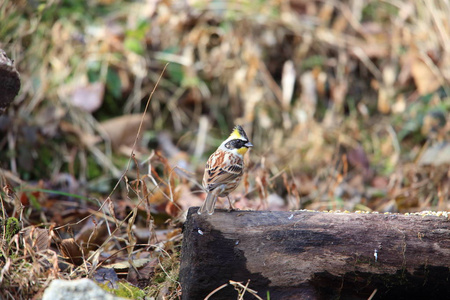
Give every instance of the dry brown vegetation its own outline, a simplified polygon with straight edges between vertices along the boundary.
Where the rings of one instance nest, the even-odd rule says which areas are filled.
[[[182,214],[188,207],[201,204],[204,196],[199,185],[204,163],[234,124],[243,124],[255,147],[248,157],[246,181],[233,195],[237,208],[282,210],[297,209],[402,212],[449,209],[450,55],[450,3],[444,0],[422,1],[169,1],[17,1],[7,0],[0,3],[0,45],[15,62],[21,76],[22,90],[6,114],[0,117],[0,162],[1,210],[0,295],[5,299],[38,297],[52,279],[89,277],[114,287],[127,282],[138,287],[130,297],[152,296],[167,299],[178,299],[180,290],[177,280]],[[17,230],[7,226],[9,216],[18,219]]]

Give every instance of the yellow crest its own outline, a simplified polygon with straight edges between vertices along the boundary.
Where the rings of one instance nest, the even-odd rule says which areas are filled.
[[[245,132],[241,126],[240,125],[236,125],[233,130],[229,137],[230,138],[235,139],[239,139],[248,140],[247,136]]]

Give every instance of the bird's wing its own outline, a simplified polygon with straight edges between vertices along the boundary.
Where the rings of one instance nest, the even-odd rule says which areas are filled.
[[[239,176],[243,174],[243,159],[233,154],[226,153],[226,151],[218,150],[211,155],[207,162],[203,179],[203,185],[207,191],[211,191],[221,184],[225,184]]]

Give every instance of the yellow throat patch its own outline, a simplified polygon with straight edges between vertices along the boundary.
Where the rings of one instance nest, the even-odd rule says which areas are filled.
[[[248,150],[248,149],[247,147],[243,147],[239,149],[237,149],[237,153],[238,153],[243,156]]]

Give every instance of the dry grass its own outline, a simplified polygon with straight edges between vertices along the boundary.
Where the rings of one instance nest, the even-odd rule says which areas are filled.
[[[449,209],[449,152],[435,153],[449,142],[450,25],[448,21],[450,7],[447,1],[270,1],[162,1],[157,3],[117,1],[48,1],[42,4],[12,0],[0,3],[0,45],[15,61],[22,79],[22,90],[7,115],[0,117],[0,174],[2,219],[14,215],[21,221],[22,234],[2,243],[0,260],[2,296],[27,298],[41,292],[51,279],[93,276],[102,268],[120,262],[141,260],[142,266],[115,268],[120,277],[144,289],[147,295],[176,298],[180,290],[177,280],[180,214],[187,207],[200,204],[203,198],[199,184],[205,160],[234,124],[243,124],[255,147],[250,154],[244,186],[235,193],[238,208],[259,209],[298,209],[400,212]],[[25,228],[45,229],[52,242],[44,250],[25,243]],[[55,265],[57,254],[74,263],[65,269]],[[132,114],[143,113],[148,103],[147,119]],[[144,101],[153,92],[151,102]]]

